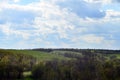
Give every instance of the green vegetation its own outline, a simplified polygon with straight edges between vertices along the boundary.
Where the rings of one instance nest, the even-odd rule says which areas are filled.
[[[7,50],[0,50],[0,79],[6,80],[7,79],[19,79],[23,78],[23,72],[28,71],[30,71],[32,69],[33,65],[37,64],[36,63],[36,59],[32,56],[23,54],[17,54],[10,52]]]
[[[0,79],[5,80],[11,80],[9,79],[16,80],[120,80],[120,51],[118,50],[103,50],[85,49],[41,49],[23,50],[5,50],[1,49],[0,52]]]
[[[39,61],[48,61],[53,59],[56,58],[60,60],[66,60],[67,58],[67,60],[71,59],[58,54],[51,53],[40,51],[26,50],[7,50],[10,52],[18,54],[22,54],[21,53],[26,55],[30,55],[34,57]]]

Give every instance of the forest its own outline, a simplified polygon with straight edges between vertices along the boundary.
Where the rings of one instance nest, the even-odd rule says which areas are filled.
[[[120,80],[120,50],[113,50],[95,49],[53,49],[47,49],[40,48],[36,49],[26,49],[22,50],[8,49],[0,49],[0,80]]]

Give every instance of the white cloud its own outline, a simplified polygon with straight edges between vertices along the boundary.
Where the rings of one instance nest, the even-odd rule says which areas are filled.
[[[88,43],[92,43],[99,44],[103,42],[104,38],[105,37],[97,36],[96,36],[92,34],[87,34],[89,35],[85,35],[81,37],[82,40]]]
[[[66,9],[68,8],[60,8],[58,5],[54,4],[50,4],[49,1],[51,1],[51,0],[47,0],[47,1],[42,0],[42,1],[36,3],[32,3],[27,5],[11,4],[6,3],[1,5],[0,6],[2,8],[18,10],[22,11],[25,10],[23,11],[28,11],[32,12],[36,14],[34,21],[34,27],[39,30],[38,31],[39,33],[42,32],[44,34],[49,33],[47,34],[52,33],[58,32],[59,33],[64,33],[66,34],[64,30],[69,29],[69,30],[73,30],[76,26],[77,23],[77,27],[85,25],[85,26],[90,24],[104,22],[109,20],[109,22],[112,18],[109,17],[113,15],[115,15],[113,16],[120,14],[115,12],[106,11],[106,17],[98,20],[90,18],[83,19],[78,17],[74,12],[70,12]],[[88,0],[86,1],[92,2],[96,1],[98,2],[101,0]],[[59,1],[57,0],[52,0],[53,2]],[[57,28],[57,31],[54,30],[54,28]],[[103,1],[106,2],[108,1]],[[82,31],[84,31],[83,29]],[[60,31],[61,30],[63,31]]]
[[[5,3],[2,5],[1,4],[3,10],[4,9],[8,9],[17,10],[24,11],[22,10],[27,11],[34,12],[36,15],[33,21],[33,25],[29,25],[31,26],[35,29],[31,31],[36,33],[33,35],[38,35],[43,34],[47,35],[55,33],[60,35],[58,36],[61,38],[67,38],[67,34],[68,34],[67,32],[74,29],[75,27],[74,22],[77,17],[78,16],[74,16],[74,14],[70,12],[67,11],[67,9],[62,9],[58,6],[54,4],[49,4],[49,3],[45,1],[42,1],[38,3],[33,3],[26,5],[11,4]],[[24,38],[28,38],[31,33],[28,31],[26,31],[14,30],[14,27],[9,28],[8,25],[4,24],[6,25],[4,29],[3,27],[3,32],[6,34],[16,34],[24,36],[22,37]],[[11,24],[15,25],[14,23]],[[23,25],[24,28],[25,25]],[[9,30],[4,30],[7,29]],[[22,23],[24,24],[26,23]],[[21,26],[22,28],[22,25]]]
[[[16,3],[11,4],[7,3],[0,3],[0,10],[3,11],[4,11],[4,9],[12,10],[21,11],[21,14],[23,14],[22,11],[27,11],[31,12],[35,14],[33,20],[28,19],[26,18],[24,23],[17,24],[11,21],[9,22],[11,23],[0,24],[0,28],[2,32],[8,36],[13,35],[17,37],[21,37],[25,40],[27,40],[34,36],[37,39],[33,40],[37,43],[43,43],[50,46],[51,44],[53,47],[53,44],[48,41],[44,41],[43,38],[43,36],[49,36],[53,34],[54,34],[58,35],[59,39],[65,38],[66,39],[70,41],[75,42],[75,44],[79,43],[82,40],[84,42],[92,44],[101,44],[103,43],[108,44],[110,45],[114,43],[114,40],[109,40],[104,37],[105,36],[100,36],[93,34],[89,34],[92,32],[91,29],[91,28],[95,28],[94,30],[96,30],[100,24],[108,23],[113,22],[120,21],[120,18],[117,16],[120,16],[120,12],[119,11],[107,10],[106,12],[106,16],[102,18],[98,19],[88,18],[90,17],[82,18],[81,18],[73,12],[71,10],[70,12],[68,8],[62,8],[54,3],[58,2],[58,0],[52,0],[52,2],[51,4],[50,2],[51,0],[40,0],[40,2],[36,2],[25,5],[15,4]],[[102,3],[106,4],[107,2],[110,3],[110,0],[85,0],[86,2],[93,3]],[[15,28],[15,26],[18,27],[22,28],[26,27],[30,27],[33,29],[29,30],[20,30]],[[61,45],[68,47],[69,47],[69,44],[61,41]],[[18,2],[20,0],[14,0],[14,2]],[[33,23],[29,23],[30,20]],[[10,15],[13,16],[14,18],[14,15]],[[96,26],[96,29],[95,27],[93,26]],[[23,44],[26,42],[22,43]],[[101,25],[100,27],[102,27]],[[42,38],[41,36],[42,34]]]
[[[1,25],[0,23],[0,29],[4,34],[9,35],[13,32],[12,31],[10,28],[11,24],[9,23],[8,23]]]
[[[120,12],[118,11],[111,10],[107,10],[106,13],[106,18],[112,18],[110,17],[114,18],[117,17],[115,18],[120,18]]]
[[[14,0],[15,3],[19,2],[21,0]]]
[[[15,30],[12,28],[12,24],[11,23],[7,23],[5,24],[0,24],[0,31],[2,31],[6,36],[10,36],[13,35],[17,37],[21,37],[20,36],[25,39],[30,39],[28,38],[32,35],[31,34],[26,32],[27,31]]]
[[[99,47],[107,49],[109,48],[112,48],[113,47],[113,43],[114,45],[116,41],[114,40],[110,40],[105,37],[96,35],[94,34],[83,34],[85,35],[81,35],[72,37],[71,41],[74,43],[70,44],[70,46],[78,47],[87,48],[87,47],[92,48],[101,48]]]
[[[113,1],[111,0],[83,0],[89,3],[98,3],[105,4],[109,4]]]

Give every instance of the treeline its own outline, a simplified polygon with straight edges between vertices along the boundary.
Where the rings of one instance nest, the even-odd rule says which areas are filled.
[[[47,48],[49,49],[42,48],[39,48],[35,49],[30,49],[28,50],[41,51],[46,52],[59,51],[70,51],[83,53],[87,53],[91,52],[105,54],[116,54],[120,53],[120,50],[114,50],[100,49],[78,49],[70,48],[72,49],[67,48],[55,49]]]
[[[72,59],[66,60],[61,60],[55,59],[47,61],[36,61],[36,58],[32,57],[34,56],[27,55],[20,53],[15,53],[11,52],[8,50],[0,50],[0,80],[17,80],[15,79],[25,80],[24,77],[23,73],[26,72],[31,72],[31,74],[29,77],[30,80],[120,80],[120,59],[114,56],[112,56],[109,58],[105,56],[103,55],[105,54],[99,54],[97,53],[93,50],[87,50],[82,52],[72,51],[63,51],[64,54],[62,54],[63,56],[71,58]],[[55,51],[59,54],[62,52],[58,53],[60,51]],[[73,53],[76,52],[78,53]],[[51,54],[52,56],[52,53]]]
[[[105,58],[105,57],[101,55],[97,55],[96,53],[89,53],[87,54],[83,54],[85,55],[81,57],[77,57],[76,60],[62,61],[58,61],[60,60],[55,59],[51,61],[42,62],[34,66],[34,68],[32,70],[32,75],[34,80],[120,80],[120,59],[112,58],[114,59],[109,60]]]
[[[0,80],[12,80],[19,79],[23,78],[23,72],[28,71],[30,71],[32,68],[34,64],[35,66],[36,60],[34,57],[27,55],[21,53],[21,54],[14,53],[4,50],[0,50]]]

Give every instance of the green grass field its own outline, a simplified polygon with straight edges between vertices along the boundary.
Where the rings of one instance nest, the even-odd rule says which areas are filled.
[[[47,52],[38,51],[26,50],[7,50],[9,51],[17,54],[21,54],[30,55],[34,57],[39,61],[48,61],[53,59],[64,60],[69,60],[73,58],[66,57],[62,54],[66,53],[79,54],[81,56],[83,55],[81,53],[66,51],[54,51],[49,53]],[[120,59],[120,54],[106,54],[108,55],[104,55],[109,58],[112,56],[116,56],[116,58]]]
[[[72,58],[65,57],[62,55],[57,54],[53,53],[50,53],[38,51],[26,50],[9,50],[9,51],[17,54],[21,54],[30,55],[34,57],[39,61],[46,61],[54,59],[63,60],[70,60]]]
[[[110,57],[115,56],[116,56],[116,58],[120,59],[120,54],[107,54],[106,56],[110,58]]]

